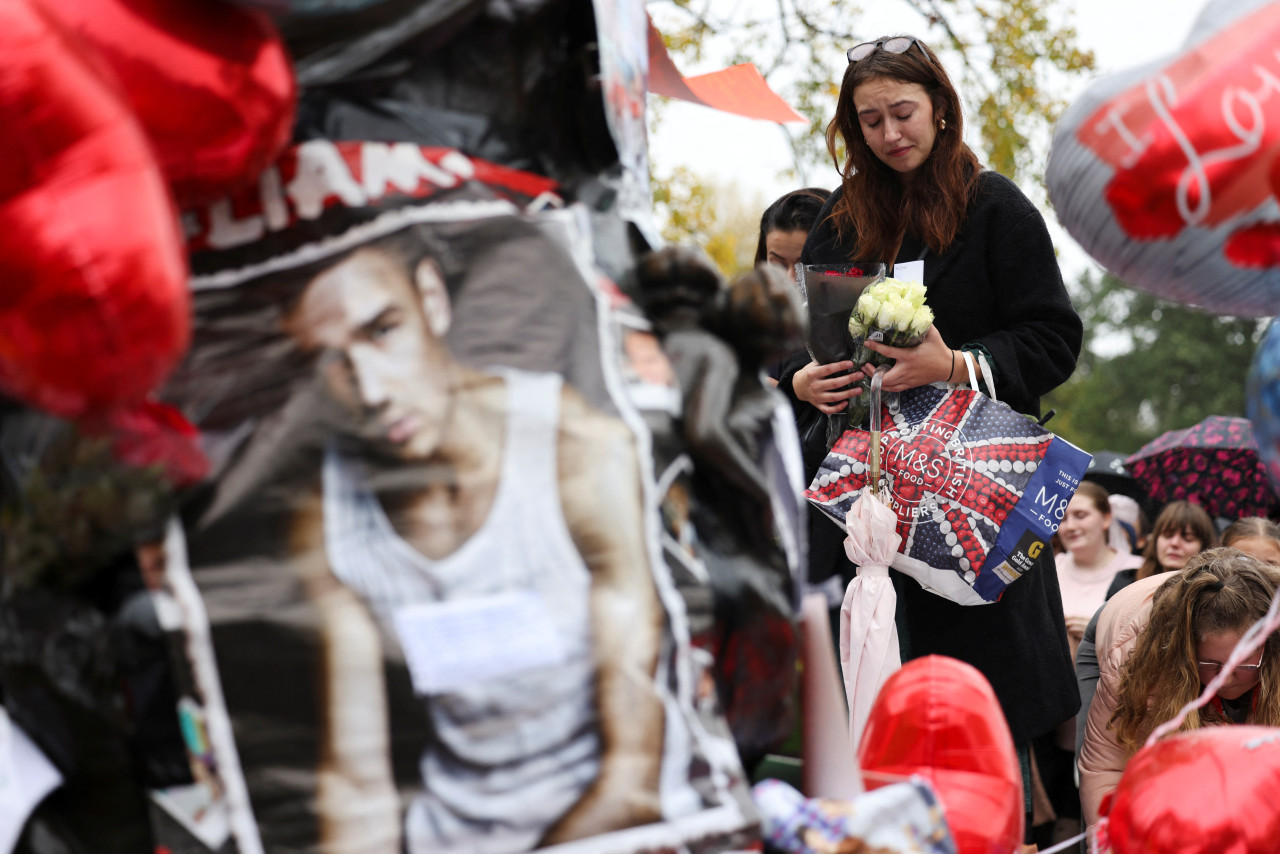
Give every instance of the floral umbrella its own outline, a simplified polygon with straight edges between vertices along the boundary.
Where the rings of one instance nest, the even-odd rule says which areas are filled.
[[[1233,519],[1249,516],[1268,516],[1280,508],[1280,501],[1273,491],[1259,453],[1250,420],[1242,417],[1210,416],[1192,427],[1166,432],[1129,457],[1125,462],[1135,479],[1145,485],[1152,499],[1159,502],[1184,500],[1199,504],[1212,516]]]

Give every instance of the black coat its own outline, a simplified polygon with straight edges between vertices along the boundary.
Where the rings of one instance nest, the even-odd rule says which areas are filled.
[[[1082,323],[1070,303],[1042,215],[1011,181],[991,171],[980,176],[977,197],[954,245],[938,256],[926,250],[918,235],[906,234],[897,261],[924,258],[927,300],[944,341],[953,349],[972,343],[984,345],[993,358],[997,397],[1018,411],[1039,416],[1039,398],[1072,374],[1082,341]],[[1080,704],[1052,551],[1044,549],[1035,567],[1008,588],[1000,602],[982,606],[961,606],[926,591],[910,578],[892,573],[899,598],[899,627],[905,659],[931,654],[949,655],[974,665],[987,677],[1002,705],[1015,741],[1022,744],[1073,717]],[[840,240],[827,216],[842,193],[839,189],[829,198],[801,254],[804,264],[837,264],[860,259],[849,240]],[[832,567],[847,576],[838,547],[843,536],[838,527],[825,521],[811,525],[811,581]],[[808,362],[807,354],[797,354],[782,367],[779,387],[793,400],[802,437],[805,424],[820,413],[795,397],[790,384],[796,370]],[[825,448],[806,444],[806,463],[820,458]]]
[[[906,234],[897,261],[924,259],[927,300],[935,315],[935,325],[948,346],[955,349],[967,343],[982,343],[994,358],[998,398],[1018,411],[1040,417],[1039,398],[1064,382],[1073,373],[1082,342],[1082,323],[1071,304],[1059,271],[1051,240],[1040,212],[1009,179],[988,170],[979,179],[978,196],[962,229],[950,248],[939,256],[926,250],[918,235]],[[858,260],[852,242],[839,240],[829,214],[843,192],[839,188],[830,196],[804,246],[801,261],[806,264],[833,264]]]

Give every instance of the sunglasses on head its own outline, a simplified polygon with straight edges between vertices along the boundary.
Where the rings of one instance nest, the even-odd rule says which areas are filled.
[[[892,54],[902,54],[908,51],[912,45],[918,46],[927,60],[931,61],[922,43],[912,36],[897,36],[878,40],[878,41],[862,43],[851,48],[847,52],[847,57],[850,64],[855,63],[869,56],[878,49],[880,49]]]

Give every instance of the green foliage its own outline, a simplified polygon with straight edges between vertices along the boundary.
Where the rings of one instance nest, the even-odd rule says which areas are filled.
[[[69,425],[60,425],[54,438],[23,475],[15,494],[6,496],[0,507],[0,599],[40,584],[63,589],[74,587],[114,561],[134,545],[138,534],[155,531],[173,508],[175,495],[160,466],[132,467],[114,459],[109,440],[85,437]]]
[[[977,38],[959,38],[950,27],[951,43],[962,58],[961,88],[966,94],[979,93],[976,113],[989,167],[1015,179],[1029,175],[1043,161],[1034,137],[1048,134],[1067,105],[1057,93],[1060,82],[1072,75],[1084,73],[1095,67],[1093,54],[1076,46],[1076,32],[1063,14],[1068,5],[1037,0],[1004,0],[986,3],[951,0],[948,4],[956,16],[973,15],[980,23]],[[974,59],[989,50],[989,55],[980,69]]]
[[[1213,315],[1131,289],[1113,276],[1085,273],[1076,286],[1072,296],[1085,325],[1085,346],[1074,377],[1043,400],[1043,408],[1058,411],[1050,426],[1055,432],[1088,451],[1111,450],[1129,454],[1164,431],[1191,426],[1209,415],[1243,416],[1245,412],[1245,380],[1257,345],[1266,329],[1266,320]]]
[[[746,200],[736,187],[716,184],[702,180],[685,167],[676,167],[670,174],[653,183],[653,197],[655,214],[664,238],[672,243],[695,245],[705,251],[722,274],[727,278],[753,268],[761,214],[769,202],[757,196]]]

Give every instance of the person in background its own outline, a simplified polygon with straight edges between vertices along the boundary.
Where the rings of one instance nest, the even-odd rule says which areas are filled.
[[[1088,717],[1080,759],[1081,801],[1087,823],[1095,823],[1102,798],[1115,789],[1129,758],[1141,748],[1152,731],[1175,715],[1214,679],[1245,631],[1267,613],[1280,577],[1273,568],[1234,548],[1214,548],[1193,556],[1182,571],[1142,578],[1113,597],[1101,611],[1097,633],[1101,675]],[[1280,726],[1280,634],[1272,634],[1261,648],[1235,670],[1208,705],[1188,715],[1180,730],[1186,731],[1209,725],[1243,723]]]
[[[755,264],[767,263],[783,267],[792,282],[796,279],[795,266],[799,261],[803,246],[820,210],[830,195],[830,190],[814,187],[808,187],[786,193],[768,206],[762,215],[755,258]]]
[[[1096,482],[1087,480],[1081,483],[1070,502],[1057,534],[1065,549],[1056,560],[1068,635],[1074,661],[1088,625],[1105,600],[1106,592],[1118,570],[1141,567],[1143,558],[1128,551],[1130,543],[1123,532],[1113,540],[1116,530],[1108,491]],[[1035,746],[1036,761],[1045,790],[1057,819],[1056,829],[1050,842],[1056,842],[1078,833],[1079,799],[1074,772],[1077,718],[1063,722],[1053,735],[1037,739]]]
[[[1138,569],[1143,563],[1143,557],[1131,553],[1123,547],[1128,545],[1127,539],[1114,548],[1110,539],[1113,519],[1109,493],[1094,481],[1083,481],[1072,498],[1058,531],[1066,552],[1056,561],[1068,635],[1074,656],[1088,622],[1105,601],[1106,594],[1117,572],[1124,569]]]
[[[1182,569],[1190,558],[1199,552],[1217,544],[1216,530],[1209,515],[1198,505],[1184,501],[1175,501],[1165,506],[1157,518],[1143,554],[1143,564],[1135,569],[1123,569],[1117,572],[1106,594],[1107,600],[1133,582],[1153,575]]]
[[[1243,517],[1230,524],[1222,533],[1221,545],[1235,548],[1250,555],[1263,562],[1273,566],[1280,566],[1280,526],[1262,517]]]
[[[841,264],[857,261],[924,262],[923,285],[936,320],[919,347],[895,348],[873,343],[867,346],[897,362],[884,376],[885,392],[954,380],[965,372],[958,348],[985,355],[992,373],[980,379],[1015,410],[1039,417],[1040,398],[1072,375],[1081,346],[1083,327],[1064,286],[1051,239],[1041,213],[1011,180],[984,168],[965,142],[961,98],[937,56],[920,39],[902,34],[851,46],[834,117],[827,129],[828,148],[843,177],[820,214],[801,255],[803,264]],[[1032,741],[1075,714],[1079,703],[1052,551],[1044,548],[1034,568],[1009,587],[998,603],[966,608],[927,591],[908,578],[894,578],[899,600],[898,630],[904,660],[930,654],[950,655],[977,667],[991,683],[1004,712],[1028,780]],[[841,413],[860,390],[847,375],[863,367],[848,361],[822,365],[812,362],[787,367],[778,388],[821,414]],[[1030,788],[1025,786],[1024,805],[1030,813]]]
[[[1140,504],[1132,497],[1126,495],[1110,494],[1108,500],[1110,505],[1112,517],[1111,535],[1109,543],[1118,550],[1126,550],[1135,555],[1141,555],[1146,544],[1149,521]]]
[[[1078,767],[1083,744],[1086,723],[1100,674],[1097,638],[1097,627],[1103,609],[1098,607],[1088,624],[1076,651],[1076,671],[1082,706],[1076,717],[1074,751]],[[1224,530],[1222,545],[1234,547],[1266,562],[1280,558],[1280,528],[1263,519],[1243,519]],[[1212,530],[1205,527],[1207,513],[1202,519],[1197,506],[1179,502],[1166,508],[1167,516],[1162,513],[1157,522],[1167,534],[1166,554],[1183,553],[1180,544],[1190,536],[1197,542],[1200,536],[1211,536]],[[1135,501],[1124,496],[1111,495],[1113,516],[1118,516],[1127,501],[1131,505],[1137,533],[1144,553],[1154,552],[1155,540],[1146,533],[1146,517]],[[1120,569],[1107,594],[1107,601],[1111,600],[1116,592],[1131,585],[1141,569],[1140,565],[1137,570],[1130,568]],[[1171,536],[1174,522],[1179,526],[1180,536]],[[1166,570],[1158,570],[1149,577],[1161,577]],[[1113,518],[1112,533],[1117,529]]]
[[[1104,597],[1108,603],[1117,593],[1139,581],[1179,570],[1197,553],[1216,544],[1216,533],[1211,517],[1197,505],[1182,500],[1165,505],[1146,540],[1140,567],[1118,569]],[[1082,757],[1086,725],[1102,670],[1106,647],[1100,642],[1098,626],[1103,610],[1099,608],[1089,622],[1077,647],[1075,661],[1077,681],[1082,703],[1075,720],[1075,751],[1078,768]],[[1155,589],[1150,585],[1143,585],[1144,590]]]
[[[791,283],[796,281],[796,267],[804,244],[820,210],[831,193],[826,188],[808,187],[786,193],[768,206],[762,214],[754,262],[757,266],[764,263],[782,267]],[[776,387],[779,375],[789,360],[766,367],[769,384]],[[802,350],[790,358],[807,360],[807,351]]]
[[[803,247],[820,211],[830,196],[830,190],[817,187],[806,187],[783,194],[766,208],[761,217],[755,260],[755,264],[767,263],[784,268],[790,281],[796,282],[796,268]],[[853,568],[846,558],[842,543],[845,535],[820,512],[811,506],[807,509],[809,554],[806,582],[823,592],[828,601],[833,633],[838,649],[838,617],[845,587],[853,576]],[[804,478],[806,485],[812,480],[827,451],[825,443],[825,420],[818,411],[788,395],[796,420],[804,464]],[[766,366],[769,385],[777,386],[779,377],[810,361],[807,349],[800,349],[781,362]]]

